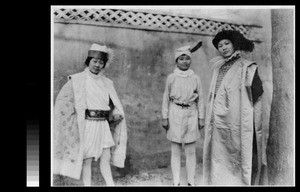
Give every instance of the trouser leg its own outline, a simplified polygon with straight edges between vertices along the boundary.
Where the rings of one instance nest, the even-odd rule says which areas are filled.
[[[113,179],[111,171],[110,159],[111,157],[110,152],[110,148],[104,148],[100,158],[100,170],[103,177],[106,183],[106,185],[110,186],[114,186],[115,185]]]
[[[187,175],[187,179],[189,184],[194,185],[194,181],[196,165],[196,146],[195,141],[194,143],[186,144],[185,145],[186,164]]]
[[[83,164],[82,175],[82,179],[85,186],[91,186],[91,172],[92,158],[87,158],[89,159],[84,159]]]
[[[181,145],[178,143],[172,142],[171,145],[171,166],[173,178],[173,183],[176,187],[180,182],[180,177],[181,159]]]

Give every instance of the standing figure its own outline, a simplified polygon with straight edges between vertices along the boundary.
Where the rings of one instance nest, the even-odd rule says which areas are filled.
[[[254,43],[243,36],[240,32],[233,30],[225,30],[217,33],[212,42],[214,46],[219,52],[221,56],[212,59],[213,64],[213,73],[206,110],[205,129],[203,156],[204,184],[209,185],[249,185],[262,183],[265,178],[267,173],[266,166],[266,141],[264,137],[264,130],[262,130],[261,107],[261,100],[263,92],[262,82],[258,74],[257,65],[254,61],[247,60],[242,57],[241,51],[253,52],[254,47]]]
[[[53,173],[68,176],[77,179],[82,179],[85,186],[91,186],[91,170],[92,160],[97,161],[100,157],[100,171],[107,185],[114,185],[114,183],[111,171],[110,162],[117,167],[124,167],[124,163],[126,155],[127,131],[122,104],[119,100],[112,81],[100,73],[113,60],[113,51],[104,46],[93,44],[88,52],[88,56],[85,62],[86,67],[83,72],[77,73],[68,77],[68,81],[62,88],[57,96],[54,108],[53,147]]]
[[[204,128],[204,108],[202,88],[200,77],[194,73],[195,72],[189,68],[192,62],[191,57],[191,49],[189,45],[176,50],[175,55],[175,60],[176,66],[173,72],[167,78],[163,99],[162,108],[162,125],[167,131],[167,139],[171,141],[171,166],[173,177],[173,185],[177,186],[180,185],[181,152],[181,145],[185,149],[186,163],[188,185],[195,185],[194,181],[196,165],[196,140],[200,138],[200,134],[199,129]],[[198,48],[201,46],[202,42],[198,44]]]

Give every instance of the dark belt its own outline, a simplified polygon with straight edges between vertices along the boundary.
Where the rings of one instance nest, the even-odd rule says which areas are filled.
[[[174,100],[174,98],[170,97],[170,101],[177,105],[183,107],[181,108],[186,108],[191,107],[191,105],[182,103],[176,103]]]
[[[191,106],[192,105],[180,103],[175,103],[174,101],[174,105],[175,104],[182,107],[183,108],[187,108]]]
[[[96,110],[86,109],[85,112],[85,119],[92,120],[108,120],[109,116],[109,112],[111,111]]]

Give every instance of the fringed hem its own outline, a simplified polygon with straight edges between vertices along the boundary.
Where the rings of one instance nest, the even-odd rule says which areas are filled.
[[[111,164],[115,166],[120,168],[124,168],[125,161],[126,157],[126,143],[125,145],[123,144],[124,145],[119,145],[115,150],[112,156],[111,160]]]
[[[111,164],[115,166],[120,168],[124,168],[125,161],[126,157],[121,158],[121,157],[117,158],[112,159]]]

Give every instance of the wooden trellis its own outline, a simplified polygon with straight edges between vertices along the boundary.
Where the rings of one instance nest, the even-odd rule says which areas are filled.
[[[166,31],[171,32],[189,33],[205,35],[214,35],[221,30],[226,29],[232,29],[240,31],[244,35],[249,38],[255,41],[260,41],[258,35],[257,29],[261,26],[246,25],[242,25],[223,22],[206,19],[199,18],[195,18],[183,16],[178,16],[163,14],[141,12],[125,10],[115,9],[100,9],[68,8],[70,9],[62,8],[54,9],[54,22],[87,24],[131,28],[150,30]]]

